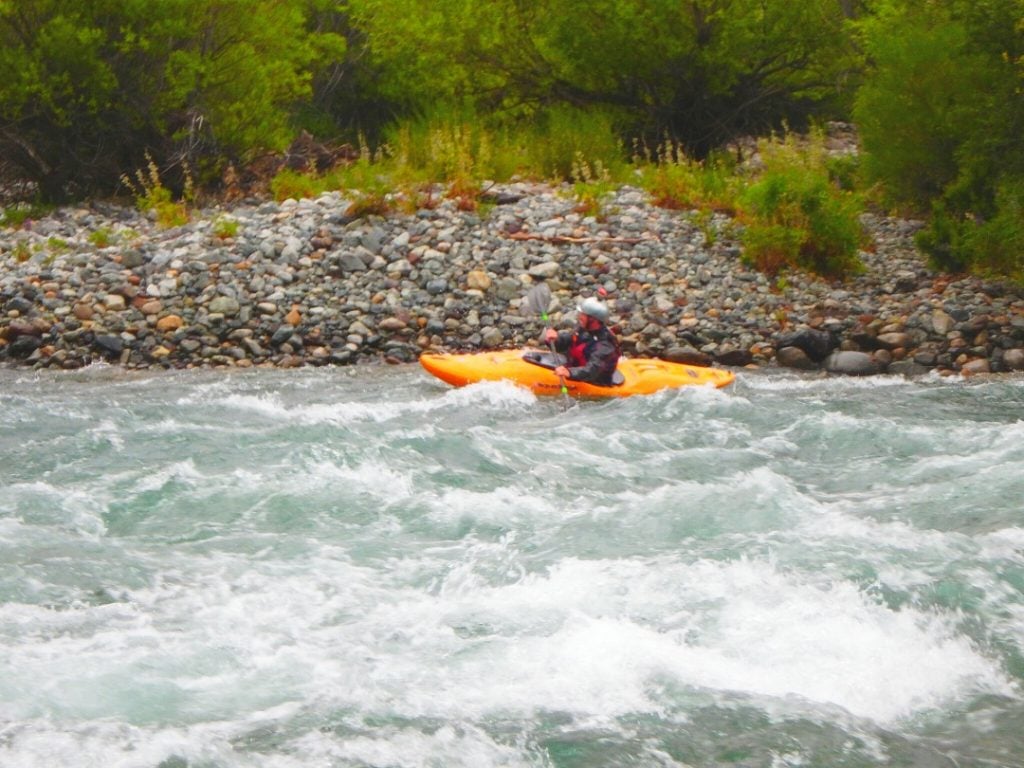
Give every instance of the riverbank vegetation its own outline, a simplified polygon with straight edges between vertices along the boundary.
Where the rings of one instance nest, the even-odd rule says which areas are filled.
[[[835,276],[855,272],[861,240],[856,217],[865,204],[927,219],[918,241],[939,268],[1024,279],[1024,0],[806,0],[701,0],[648,2],[544,0],[347,0],[94,0],[69,5],[58,0],[2,0],[0,8],[0,172],[9,190],[29,190],[22,206],[7,208],[2,224],[17,225],[27,207],[98,195],[129,194],[172,224],[186,214],[191,195],[229,197],[259,190],[279,197],[312,196],[325,189],[353,189],[353,216],[436,205],[439,186],[465,210],[487,205],[486,183],[515,177],[566,181],[582,212],[599,218],[610,187],[625,183],[642,185],[660,205],[734,215],[750,262],[771,273],[794,265]],[[862,143],[858,156],[826,154],[818,127],[831,120],[855,122]]]

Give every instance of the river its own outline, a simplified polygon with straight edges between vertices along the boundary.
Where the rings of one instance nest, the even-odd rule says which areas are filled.
[[[109,366],[62,374],[0,371],[0,765],[16,768],[370,768],[706,766],[710,767],[1024,766],[1024,379],[825,378],[741,371],[734,386],[567,405],[500,383],[451,389],[410,364],[392,367],[131,374]]]

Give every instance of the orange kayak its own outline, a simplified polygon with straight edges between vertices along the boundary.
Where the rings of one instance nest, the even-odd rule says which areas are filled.
[[[459,387],[478,382],[507,380],[530,389],[538,395],[559,395],[562,391],[560,381],[553,371],[554,367],[562,362],[562,358],[547,352],[527,350],[497,350],[487,352],[468,354],[422,354],[419,359],[421,364],[428,372],[447,383]],[[669,362],[656,359],[638,359],[620,358],[617,368],[616,385],[602,386],[566,379],[565,384],[569,394],[580,397],[620,397],[649,394],[662,390],[687,386],[711,386],[720,388],[732,383],[736,377],[729,371]]]

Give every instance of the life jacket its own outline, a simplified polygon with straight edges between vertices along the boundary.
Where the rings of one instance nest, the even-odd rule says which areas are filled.
[[[573,333],[567,353],[568,362],[571,367],[582,367],[586,365],[594,347],[599,341],[607,341],[613,344],[618,353],[619,347],[618,338],[606,327],[602,327],[595,332],[583,330],[578,330]],[[613,371],[619,355],[615,355],[615,357],[611,362],[612,371],[606,371],[609,375]]]

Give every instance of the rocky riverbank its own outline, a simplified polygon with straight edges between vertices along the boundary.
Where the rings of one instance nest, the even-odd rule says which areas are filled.
[[[351,201],[336,192],[301,201],[248,201],[226,208],[196,212],[187,226],[164,230],[133,209],[104,205],[63,209],[0,235],[0,365],[72,369],[102,360],[135,369],[210,366],[280,366],[347,364],[368,361],[411,362],[425,349],[473,350],[534,344],[543,321],[528,314],[522,297],[540,279],[552,288],[551,321],[568,324],[577,299],[606,288],[626,354],[724,366],[771,365],[849,373],[997,372],[1024,369],[1024,296],[1001,284],[936,275],[913,248],[914,222],[865,216],[875,246],[862,254],[866,272],[842,284],[790,273],[780,282],[743,266],[732,220],[720,214],[708,219],[651,206],[642,190],[624,186],[607,202],[602,220],[580,215],[568,190],[523,183],[491,187],[489,204],[477,212],[461,211],[453,200],[415,213],[353,220],[346,214]]]

